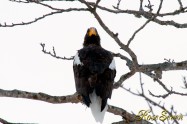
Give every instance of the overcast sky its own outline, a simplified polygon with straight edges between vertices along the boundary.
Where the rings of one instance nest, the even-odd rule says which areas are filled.
[[[125,52],[120,49],[113,39],[109,37],[107,33],[100,27],[93,15],[87,12],[69,12],[51,16],[30,25],[24,26],[19,26],[11,28],[4,28],[0,27],[0,88],[8,90],[16,89],[33,92],[43,92],[52,95],[56,95],[60,96],[65,95],[69,95],[75,93],[74,79],[72,65],[73,61],[69,61],[59,60],[43,53],[42,54],[40,43],[46,43],[46,50],[51,51],[54,45],[57,55],[62,56],[70,57],[74,55],[78,49],[82,48],[83,39],[86,32],[89,27],[96,27],[101,38],[101,43],[104,48],[114,52],[120,52],[128,56]],[[12,122],[30,122],[44,124],[81,123],[94,123],[90,110],[80,103],[78,104],[53,104],[37,101],[23,99],[5,98],[0,97],[0,118],[2,118]],[[137,35],[129,47],[136,53],[140,64],[147,64],[160,63],[165,61],[164,58],[169,59],[174,59],[176,62],[186,60],[187,47],[186,36],[187,29],[179,29],[169,26],[161,26],[154,23],[150,23],[140,32]],[[50,12],[50,9],[34,4],[28,4],[11,2],[7,0],[0,0],[0,23],[2,24],[6,23],[9,24],[13,23],[26,22]],[[132,36],[133,32],[141,26],[146,20],[142,18],[138,19],[131,15],[125,15],[119,14],[117,15],[99,11],[100,16],[101,16],[110,29],[119,34],[119,38],[125,43],[127,43],[128,39]],[[130,112],[138,113],[142,109],[148,109],[147,104],[143,98],[136,97],[129,93],[119,88],[113,91],[112,99],[109,100],[109,104],[120,107]],[[166,86],[172,86],[177,91],[185,91],[180,87],[183,86],[182,76],[187,76],[186,71],[171,71],[169,72],[164,72],[162,81],[168,85]],[[175,96],[171,96],[163,102],[169,109],[173,104],[179,113],[185,114],[187,110],[186,106],[187,102],[186,97]],[[151,90],[154,94],[164,93],[163,89],[158,84],[148,77],[143,75],[142,80],[144,83],[146,90]],[[140,89],[139,80],[139,74],[137,73],[131,78],[124,82],[124,86],[131,89],[135,92]],[[116,58],[117,75],[115,79],[117,81],[121,75],[129,71],[127,67],[125,66],[126,62]],[[74,7],[80,7],[80,2],[47,2],[54,6],[61,8]],[[177,0],[166,1],[161,12],[165,12],[176,9],[174,8],[178,6]],[[139,1],[135,0],[128,0],[132,2],[127,1],[122,2],[121,8],[137,9],[139,5]],[[115,116],[107,112],[103,124],[120,121],[121,117]],[[116,1],[112,0],[110,2],[103,0],[101,4],[111,7],[116,4]],[[186,21],[187,15],[177,16],[176,20],[182,23]],[[186,116],[181,124],[187,122]],[[160,114],[160,111],[156,109],[156,114]],[[156,12],[157,5],[155,4],[154,8]],[[158,102],[162,99],[154,99]],[[166,19],[170,19],[173,17],[168,17]]]

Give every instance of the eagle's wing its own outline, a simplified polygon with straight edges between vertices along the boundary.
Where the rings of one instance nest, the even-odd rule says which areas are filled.
[[[89,46],[80,50],[79,50],[74,59],[74,65],[73,65],[75,81],[76,85],[76,89],[79,94],[83,96],[83,101],[89,108],[90,103],[91,103],[89,95],[95,90],[96,95],[101,97],[100,98],[102,99],[101,110],[101,111],[105,108],[107,101],[108,98],[111,98],[112,91],[114,79],[116,74],[115,65],[115,63],[112,56],[110,52],[100,47]]]
[[[89,108],[89,106],[91,102],[89,98],[90,91],[91,92],[93,92],[93,88],[91,88],[88,82],[88,78],[90,74],[89,75],[89,70],[86,68],[85,67],[82,62],[81,62],[79,57],[79,53],[77,53],[74,58],[73,67],[75,82],[76,89],[77,93],[81,95],[83,97],[83,101]]]

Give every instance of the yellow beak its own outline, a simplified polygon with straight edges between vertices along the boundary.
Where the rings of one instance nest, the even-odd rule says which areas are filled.
[[[89,36],[95,35],[96,37],[97,33],[95,28],[90,28],[88,33],[88,37]]]

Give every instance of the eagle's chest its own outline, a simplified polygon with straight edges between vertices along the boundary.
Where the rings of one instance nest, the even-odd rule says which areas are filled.
[[[79,51],[79,54],[80,60],[83,64],[84,67],[90,70],[91,73],[103,73],[103,72],[109,65],[111,61],[109,57],[104,50],[100,49],[92,49],[86,50],[88,49],[84,49],[81,51]]]

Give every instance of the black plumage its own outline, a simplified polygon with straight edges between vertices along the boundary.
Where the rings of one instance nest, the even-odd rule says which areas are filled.
[[[111,98],[113,86],[114,79],[116,74],[116,71],[112,64],[113,58],[112,54],[108,51],[101,47],[100,42],[100,38],[95,28],[89,28],[85,36],[84,42],[83,44],[83,48],[79,50],[75,58],[73,67],[74,73],[75,82],[76,90],[83,98],[83,103],[87,105],[89,107],[91,103],[90,97],[89,95],[95,91],[96,95],[100,97],[101,99],[101,106],[100,110],[103,111],[107,103],[107,98]]]

